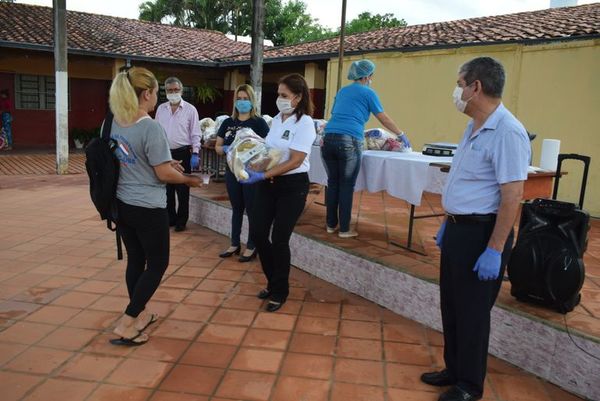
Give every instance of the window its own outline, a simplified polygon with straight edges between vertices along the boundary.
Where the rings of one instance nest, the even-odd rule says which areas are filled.
[[[15,105],[17,109],[42,110],[55,110],[55,78],[52,76],[27,75],[15,74]],[[70,104],[70,95],[69,97],[69,106]]]

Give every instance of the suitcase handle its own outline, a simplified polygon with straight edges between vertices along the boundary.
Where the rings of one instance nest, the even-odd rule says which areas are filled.
[[[583,209],[584,198],[587,184],[587,180],[589,167],[591,162],[591,157],[577,154],[559,154],[558,157],[557,169],[554,182],[554,186],[552,198],[555,201],[558,193],[559,181],[561,177],[561,172],[562,162],[565,160],[578,160],[584,163],[584,168],[581,187],[580,191],[579,206],[580,209]]]

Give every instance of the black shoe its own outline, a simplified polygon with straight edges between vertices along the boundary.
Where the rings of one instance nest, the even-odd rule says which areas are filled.
[[[438,399],[438,401],[474,401],[479,400],[483,397],[481,395],[477,395],[471,394],[457,386],[455,386],[443,393],[442,393]]]
[[[274,312],[278,310],[282,307],[285,302],[286,301],[281,302],[270,300],[267,305],[266,307],[266,311],[270,312]]]
[[[174,231],[179,232],[184,231],[186,228],[186,226],[184,225],[176,225]]]
[[[235,254],[235,255],[239,255],[240,253],[241,247],[239,246],[233,251],[225,251],[218,255],[222,258],[226,258],[230,257]]]
[[[262,289],[257,295],[258,298],[261,299],[266,299],[270,297],[270,292],[266,289]]]
[[[246,262],[248,262],[256,258],[257,254],[257,252],[255,248],[250,256],[247,256],[241,255],[238,260],[243,263]]]
[[[421,381],[427,384],[435,386],[447,386],[456,384],[456,380],[450,375],[447,369],[437,372],[431,372],[425,373],[421,375]]]

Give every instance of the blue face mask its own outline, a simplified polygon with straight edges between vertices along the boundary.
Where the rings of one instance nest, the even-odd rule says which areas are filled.
[[[235,105],[235,106],[239,113],[247,113],[251,111],[252,109],[252,104],[250,100],[236,100]]]

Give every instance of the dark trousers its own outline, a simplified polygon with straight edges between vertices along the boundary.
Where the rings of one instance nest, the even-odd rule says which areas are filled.
[[[248,185],[239,183],[232,172],[227,168],[225,173],[226,183],[226,187],[232,208],[231,235],[231,245],[236,247],[240,245],[241,230],[243,222],[244,210],[250,216],[256,191],[256,185],[254,184]],[[255,245],[251,235],[248,235],[247,248],[250,249],[255,249]]]
[[[328,179],[326,191],[326,222],[329,227],[334,228],[339,224],[339,228],[340,232],[348,232],[350,228],[354,189],[361,164],[362,144],[359,140],[349,135],[328,134],[324,138],[321,150],[321,156],[327,173]]]
[[[189,217],[189,197],[190,191],[188,186],[184,184],[167,184],[167,207],[169,219],[169,225],[185,226]],[[189,146],[171,150],[172,159],[181,161],[186,173],[191,173],[191,147]],[[177,202],[174,200],[177,194]]]
[[[290,252],[289,241],[295,225],[298,219],[303,212],[309,187],[308,173],[299,173],[276,177],[272,182],[268,180],[261,182],[257,185],[256,194],[250,220],[250,232],[255,242],[263,271],[267,279],[267,290],[271,293],[271,297],[274,301],[283,302],[287,299],[289,292]],[[269,233],[272,229],[271,240],[269,240]]]
[[[153,209],[129,205],[119,201],[118,206],[119,219],[118,228],[127,252],[127,258],[126,281],[130,302],[125,312],[129,316],[136,317],[144,310],[147,303],[151,298],[158,287],[169,264],[169,248],[170,244],[169,235],[168,217],[166,209]]]
[[[477,272],[473,271],[476,261],[486,248],[496,221],[458,224],[448,221],[443,237],[441,257],[440,284],[440,296],[444,341],[444,360],[450,375],[457,380],[457,385],[470,393],[478,395],[483,394],[484,381],[486,373],[490,327],[490,313],[499,292],[505,267],[512,248],[513,236],[512,231],[504,248],[499,276],[496,281],[479,281]]]

